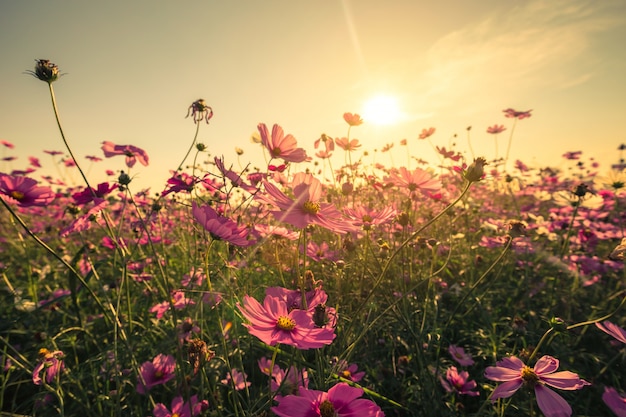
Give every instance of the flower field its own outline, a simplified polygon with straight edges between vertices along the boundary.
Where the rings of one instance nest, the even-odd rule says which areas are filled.
[[[69,186],[60,178],[38,175],[39,161],[32,156],[29,170],[0,173],[0,415],[69,416],[278,416],[282,417],[381,416],[626,416],[626,277],[624,273],[626,172],[615,169],[609,174],[576,151],[564,152],[565,169],[531,168],[508,155],[514,131],[532,122],[532,111],[503,110],[502,123],[486,128],[488,134],[508,137],[508,147],[500,148],[501,158],[469,157],[456,143],[436,144],[434,127],[425,128],[414,141],[431,142],[438,159],[433,165],[411,156],[401,164],[368,163],[371,150],[355,138],[365,122],[358,114],[344,113],[345,130],[313,140],[314,156],[281,125],[258,123],[256,141],[267,165],[258,170],[212,154],[210,147],[197,141],[199,129],[209,129],[214,110],[201,99],[191,104],[187,116],[197,133],[169,168],[173,176],[158,190],[135,190],[132,175],[150,164],[149,149],[104,141],[99,156],[89,158],[111,174],[109,183],[92,184],[72,152],[71,141],[61,127],[53,85],[61,76],[57,65],[40,59],[31,74],[49,87],[60,136],[64,164],[83,180],[80,186]],[[8,162],[16,145],[8,139],[0,141],[1,156]],[[410,142],[399,142],[410,156]]]

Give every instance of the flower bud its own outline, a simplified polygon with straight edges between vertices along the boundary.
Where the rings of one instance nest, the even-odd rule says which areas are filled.
[[[60,73],[57,65],[45,59],[40,59],[35,61],[37,62],[34,71],[26,71],[30,74],[42,81],[46,82],[50,84],[58,79],[61,74]]]
[[[477,182],[481,180],[484,174],[484,167],[487,163],[485,158],[479,157],[480,158],[475,158],[473,163],[464,171],[463,175],[465,179],[471,183],[473,182]]]

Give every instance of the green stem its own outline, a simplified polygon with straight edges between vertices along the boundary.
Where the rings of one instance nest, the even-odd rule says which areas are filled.
[[[63,142],[69,154],[82,177],[87,187],[92,190],[92,193],[95,198],[95,193],[91,187],[87,178],[75,157],[68,143],[63,130],[60,119],[55,96],[53,87],[51,83],[48,83],[52,104],[55,117]]]

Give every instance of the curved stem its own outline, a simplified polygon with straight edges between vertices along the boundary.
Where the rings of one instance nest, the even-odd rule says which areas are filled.
[[[187,158],[191,152],[196,142],[199,132],[200,123],[198,121],[196,124],[196,131],[194,137],[190,146],[183,159],[176,170],[177,172],[181,170],[184,163]]]
[[[52,104],[55,117],[63,142],[69,154],[82,177],[87,187],[91,190],[95,197],[95,193],[91,187],[88,180],[86,176],[75,157],[68,143],[63,130],[60,119],[55,96],[53,87],[51,83],[48,83]]]

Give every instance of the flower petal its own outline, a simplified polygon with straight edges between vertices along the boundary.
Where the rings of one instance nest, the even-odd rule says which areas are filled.
[[[539,408],[546,417],[570,417],[572,414],[572,410],[568,403],[559,395],[553,391],[538,383],[535,387],[535,392]]]

